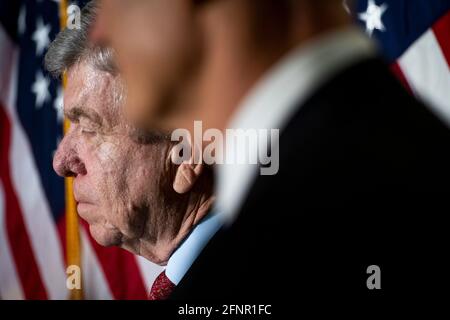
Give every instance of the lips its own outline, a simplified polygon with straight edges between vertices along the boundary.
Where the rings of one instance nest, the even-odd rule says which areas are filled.
[[[87,198],[74,193],[74,197],[76,202],[79,203],[88,204],[92,204],[92,202],[86,199]]]
[[[94,205],[94,204],[85,197],[81,196],[78,194],[74,194],[75,199],[77,206],[77,208],[79,213],[85,211]]]
[[[91,214],[88,213],[92,211],[92,206],[94,205],[94,201],[92,201],[92,197],[88,196],[89,194],[86,188],[85,188],[81,185],[77,179],[75,179],[73,185],[73,192],[77,207],[77,211],[80,216],[84,219],[89,218],[87,217]]]
[[[75,178],[73,182],[73,192],[75,200],[77,203],[81,203],[92,204],[93,202],[89,196],[88,188],[85,187],[80,183],[78,178]]]
[[[93,205],[93,203],[87,199],[88,198],[81,195],[74,192],[74,197],[77,204],[77,206],[84,205],[82,206]]]
[[[78,202],[77,200],[76,210],[77,208],[77,214],[84,220],[88,223],[90,224],[98,220],[98,209],[97,211],[92,203],[84,202]]]

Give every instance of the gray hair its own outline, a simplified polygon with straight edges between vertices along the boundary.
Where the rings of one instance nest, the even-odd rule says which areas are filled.
[[[71,29],[67,28],[61,31],[50,45],[45,57],[45,67],[55,78],[61,78],[64,73],[72,67],[81,62],[88,62],[98,69],[109,73],[115,76],[118,75],[118,69],[114,61],[114,52],[111,48],[92,45],[89,39],[89,33],[95,21],[98,11],[98,0],[93,0],[85,5],[81,12],[80,28]],[[169,134],[141,128],[137,128],[127,123],[126,128],[132,140],[139,144],[153,144],[166,140],[170,141],[170,136]],[[114,94],[115,107],[121,106],[124,99],[125,92],[123,83],[119,77]]]
[[[111,48],[105,48],[93,45],[89,42],[89,33],[94,23],[98,13],[98,0],[92,0],[81,10],[80,28],[71,29],[67,28],[61,31],[56,38],[51,44],[48,51],[45,56],[45,67],[54,77],[59,78],[69,69],[81,61],[91,62],[93,66],[102,71],[105,71],[115,75],[117,74],[117,68],[113,59],[114,53]]]

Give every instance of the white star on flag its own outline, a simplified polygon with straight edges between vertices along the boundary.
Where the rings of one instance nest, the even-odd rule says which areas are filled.
[[[37,109],[38,109],[42,108],[43,104],[49,100],[50,98],[50,94],[48,89],[50,82],[46,77],[44,77],[41,71],[36,72],[36,77],[35,81],[32,86],[32,91],[36,96],[36,100],[35,105]]]
[[[32,38],[36,43],[36,53],[38,56],[42,55],[42,54],[49,44],[50,42],[49,35],[51,30],[51,26],[49,24],[45,25],[44,24],[42,18],[37,19],[37,24],[36,31],[33,33]]]
[[[360,19],[366,23],[366,31],[371,37],[375,29],[384,32],[386,29],[382,21],[382,17],[388,8],[388,4],[382,4],[381,6],[377,6],[374,0],[368,0],[368,6],[367,11],[358,15]]]

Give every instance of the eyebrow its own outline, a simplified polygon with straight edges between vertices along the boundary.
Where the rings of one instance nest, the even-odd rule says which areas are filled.
[[[86,118],[95,123],[99,125],[102,125],[102,119],[98,113],[91,109],[77,106],[72,108],[71,108],[67,111],[64,112],[66,117],[72,122],[78,122],[80,118]]]

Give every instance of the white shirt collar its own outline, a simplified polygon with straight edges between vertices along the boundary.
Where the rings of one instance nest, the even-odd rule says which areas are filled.
[[[195,260],[212,237],[219,229],[222,223],[218,216],[215,214],[210,214],[196,226],[190,234],[172,255],[169,260],[165,272],[167,277],[176,285],[178,284],[187,272]]]
[[[329,33],[295,49],[265,75],[243,101],[227,127],[231,129],[282,129],[297,110],[298,106],[303,104],[316,90],[334,75],[363,59],[374,56],[376,52],[374,44],[360,30],[353,27],[347,27],[344,29]],[[217,166],[216,174],[217,182],[216,188],[218,197],[217,202],[217,211],[221,213],[221,217],[225,222],[230,223],[234,221],[235,216],[247,194],[253,180],[258,172],[259,165],[243,164],[222,164]],[[245,150],[236,151],[227,144],[225,153],[245,152]],[[256,151],[258,146],[253,146]]]

